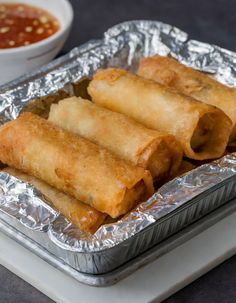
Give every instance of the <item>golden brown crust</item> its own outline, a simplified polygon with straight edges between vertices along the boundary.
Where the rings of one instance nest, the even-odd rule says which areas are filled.
[[[77,199],[96,208],[98,210],[115,217],[127,212],[127,205],[122,203],[128,190],[132,188],[144,179],[145,185],[145,191],[150,196],[153,192],[152,179],[150,173],[139,167],[132,166],[124,161],[117,158],[104,149],[80,137],[63,130],[55,126],[51,123],[31,113],[24,113],[20,117],[13,121],[7,123],[0,128],[0,161],[43,180],[49,184],[73,196]]]
[[[232,125],[230,119],[219,109],[179,93],[154,81],[143,78],[123,70],[110,68],[105,70],[98,70],[90,84],[88,90],[94,102],[111,110],[125,114],[146,126],[146,127],[169,133],[175,136],[181,144],[187,157],[200,160],[205,159],[211,159],[219,157],[223,154],[228,140]],[[211,131],[210,140],[197,151],[192,148],[191,143],[191,139],[194,133],[200,125],[199,124],[200,119],[209,114],[214,121],[214,127]]]
[[[71,97],[60,101],[59,104],[53,104],[50,111],[49,120],[58,126],[75,133],[105,148],[120,158],[129,161],[134,165],[138,165],[151,171],[153,178],[160,179],[169,174],[174,174],[178,168],[182,160],[182,149],[180,145],[177,141],[174,136],[170,135],[146,128],[141,124],[130,118],[124,115],[108,110],[82,98]]]
[[[233,122],[233,126],[231,134],[231,141],[236,137],[236,90],[228,87],[220,83],[206,74],[188,67],[171,58],[156,55],[158,56],[155,56],[142,59],[139,66],[138,73],[141,76],[158,82],[173,88],[182,93],[190,96],[196,99],[219,108],[227,114]]]
[[[52,187],[46,183],[34,177],[21,172],[21,171],[8,167],[3,169],[3,171],[21,180],[31,184],[41,192],[51,204],[69,220],[83,231],[91,233],[94,233],[106,219],[107,215],[98,211],[90,206],[83,203],[70,196],[63,193]]]

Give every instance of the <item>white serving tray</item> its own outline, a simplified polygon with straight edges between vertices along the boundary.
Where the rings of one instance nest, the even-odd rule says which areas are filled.
[[[5,235],[0,232],[0,241],[1,245],[0,256],[0,263],[57,302],[73,303],[82,302],[91,302],[100,303],[109,302],[116,303],[120,302],[139,303],[155,301],[159,302],[193,281],[197,278],[222,262],[236,253],[236,215],[235,208],[236,200],[224,208],[224,218],[222,218],[222,211],[219,210],[207,217],[208,224],[215,224],[200,232],[200,226],[199,222],[191,227],[180,233],[180,238],[186,239],[187,235],[192,235],[195,229],[197,235],[148,264],[116,284],[112,286],[100,288],[84,285],[53,267]],[[206,225],[206,217],[202,222]],[[218,217],[218,223],[214,223]]]

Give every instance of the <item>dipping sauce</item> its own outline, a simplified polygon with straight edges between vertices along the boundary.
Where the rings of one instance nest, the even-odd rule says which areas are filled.
[[[8,3],[0,3],[0,49],[20,47],[20,46],[24,46],[41,41],[42,40],[49,37],[58,31],[60,27],[57,19],[49,13],[42,9],[37,7],[19,3],[10,4]]]

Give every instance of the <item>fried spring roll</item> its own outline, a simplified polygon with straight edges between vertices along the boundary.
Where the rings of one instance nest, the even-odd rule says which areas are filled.
[[[91,82],[88,89],[94,103],[96,103],[109,109],[115,111],[125,114],[149,128],[169,133],[175,136],[182,145],[185,155],[190,158],[202,160],[220,157],[224,152],[228,141],[232,126],[231,121],[223,111],[212,106],[203,103],[192,98],[178,93],[156,82],[132,74],[124,70],[111,68],[104,70],[98,70]]]
[[[178,169],[182,160],[182,149],[180,145],[176,140],[174,136],[166,134],[153,130],[147,128],[126,116],[106,109],[95,104],[87,100],[80,98],[72,97],[60,101],[59,104],[53,104],[50,109],[49,120],[60,127],[77,134],[109,150],[117,156],[134,164],[140,166],[149,170],[156,181],[174,174]]]
[[[39,179],[21,172],[21,171],[12,168],[6,167],[3,171],[23,181],[31,184],[43,194],[46,198],[55,208],[80,229],[85,232],[94,233],[106,219],[107,215],[98,211],[90,206],[83,203],[70,196],[63,193],[52,187],[43,181]]]
[[[0,129],[0,161],[12,167],[19,169],[40,179],[85,203],[90,205],[100,211],[108,214],[112,217],[117,217],[129,211],[143,196],[151,195],[153,191],[152,178],[150,172],[140,167],[136,167],[129,164],[122,160],[115,157],[106,150],[87,140],[57,127],[48,121],[33,114],[29,113],[24,113],[20,117],[13,121],[4,124]]]
[[[233,127],[231,132],[230,141],[236,139],[236,90],[226,86],[213,79],[208,75],[188,67],[171,58],[159,56],[155,56],[153,57],[145,58],[141,60],[138,71],[138,75],[148,78],[173,88],[184,94],[192,97],[205,103],[218,107],[228,115],[232,121]]]

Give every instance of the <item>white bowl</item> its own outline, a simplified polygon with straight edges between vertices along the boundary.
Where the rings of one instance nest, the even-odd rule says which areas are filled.
[[[37,6],[47,11],[57,18],[60,24],[60,29],[50,37],[33,44],[27,46],[5,49],[0,49],[0,85],[1,85],[20,76],[27,72],[31,71],[53,59],[56,56],[63,46],[68,36],[73,19],[73,10],[68,0],[0,0],[0,3],[22,3]]]

